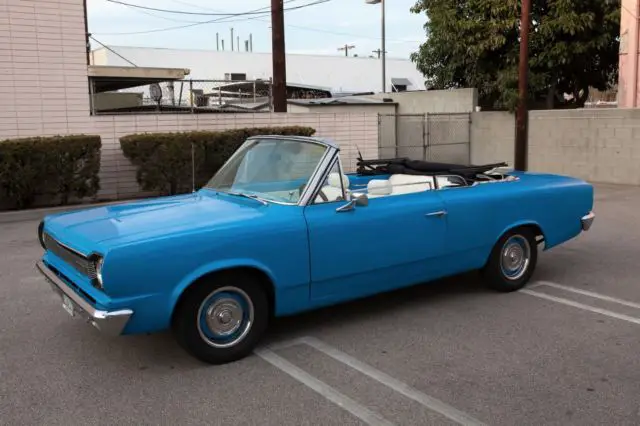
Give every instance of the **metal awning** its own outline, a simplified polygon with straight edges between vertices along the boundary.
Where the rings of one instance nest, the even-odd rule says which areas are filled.
[[[392,78],[391,81],[394,86],[399,86],[397,85],[404,86],[412,86],[413,84],[409,79],[405,78]]]
[[[183,80],[190,73],[190,69],[171,68],[137,67],[103,66],[90,65],[88,68],[88,75],[94,85],[94,93],[100,93],[141,86],[145,86],[154,83]]]

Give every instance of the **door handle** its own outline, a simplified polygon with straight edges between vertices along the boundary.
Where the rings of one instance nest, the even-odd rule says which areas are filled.
[[[443,210],[439,211],[426,214],[426,217],[434,217],[434,216],[438,217],[442,217],[447,215],[447,211]]]

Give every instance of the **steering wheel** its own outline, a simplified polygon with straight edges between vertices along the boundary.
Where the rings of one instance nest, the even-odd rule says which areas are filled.
[[[321,188],[318,194],[321,198],[323,201],[327,202],[329,201],[328,198]],[[299,194],[300,198],[306,186],[306,183],[304,183],[298,188]]]

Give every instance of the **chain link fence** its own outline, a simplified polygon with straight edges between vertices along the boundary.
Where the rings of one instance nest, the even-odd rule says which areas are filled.
[[[471,161],[471,113],[439,113],[435,114],[380,114],[378,119],[379,133],[379,158],[388,158],[405,157],[415,160],[422,160],[469,165]]]
[[[194,114],[198,113],[241,112],[272,112],[272,86],[269,80],[236,81],[222,80],[190,80],[162,81],[141,85],[139,80],[129,79],[98,80],[92,79],[90,83],[91,99],[91,110],[94,115],[107,114],[156,113],[183,113]]]

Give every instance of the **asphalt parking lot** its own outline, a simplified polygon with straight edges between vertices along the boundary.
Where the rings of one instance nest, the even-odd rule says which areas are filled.
[[[596,185],[596,219],[593,229],[567,245],[542,254],[531,286],[522,292],[503,295],[485,290],[473,274],[278,321],[261,350],[243,361],[222,366],[202,365],[178,349],[169,334],[108,339],[89,326],[71,319],[32,265],[41,253],[36,237],[37,221],[0,223],[0,424],[30,425],[157,424],[268,425],[443,425],[466,424],[509,425],[640,425],[640,197],[640,188]]]

